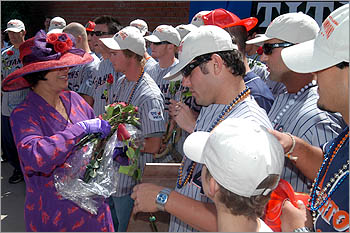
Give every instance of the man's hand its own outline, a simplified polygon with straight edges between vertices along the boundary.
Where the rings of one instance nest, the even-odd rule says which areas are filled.
[[[280,217],[281,223],[281,228],[283,232],[293,232],[293,230],[298,228],[305,227],[305,226],[310,228],[312,227],[312,223],[308,221],[308,216],[311,221],[311,216],[309,212],[306,208],[302,201],[297,201],[298,207],[297,209],[290,201],[286,200],[283,205],[282,208],[282,213]]]
[[[144,183],[136,185],[133,189],[133,192],[130,197],[134,200],[133,216],[134,215],[139,212],[157,212],[158,210],[156,203],[155,204],[156,197],[158,194],[164,187],[163,187],[149,183]]]
[[[179,126],[186,131],[190,133],[192,133],[194,129],[196,122],[196,117],[192,110],[184,103],[175,101],[175,100],[170,99],[169,109],[169,113]]]

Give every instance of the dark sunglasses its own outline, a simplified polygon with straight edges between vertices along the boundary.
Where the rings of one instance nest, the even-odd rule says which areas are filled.
[[[163,41],[161,42],[150,42],[153,44],[159,46],[157,45],[167,44],[171,44],[171,43],[167,41]]]
[[[283,48],[288,47],[294,45],[294,44],[286,42],[287,43],[279,43],[269,44],[267,43],[263,44],[262,48],[264,53],[264,54],[268,55],[272,54],[273,49],[276,48],[282,47]]]
[[[109,33],[108,32],[96,31],[87,31],[87,34],[93,36],[93,35],[100,36],[105,35],[109,35]]]
[[[200,57],[198,59],[191,63],[185,66],[181,71],[181,72],[183,76],[184,77],[185,77],[189,76],[196,67],[202,64],[211,60],[211,54],[210,56]]]

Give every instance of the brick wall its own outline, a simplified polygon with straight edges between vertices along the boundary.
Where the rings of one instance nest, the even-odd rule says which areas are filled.
[[[68,23],[75,21],[85,25],[88,21],[93,19],[98,16],[105,14],[117,17],[123,26],[127,26],[133,20],[137,18],[145,20],[148,24],[150,31],[153,31],[159,24],[166,24],[176,26],[180,24],[187,24],[189,20],[189,13],[190,1],[32,1],[27,8],[22,19],[27,27],[28,34],[33,34],[41,28],[43,28],[44,16],[47,15],[63,17],[66,21]],[[19,5],[24,3],[18,2]],[[30,22],[30,26],[26,21]]]

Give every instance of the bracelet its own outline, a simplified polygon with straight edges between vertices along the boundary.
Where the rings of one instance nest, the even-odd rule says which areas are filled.
[[[297,160],[297,157],[292,156],[291,154],[293,153],[296,143],[295,139],[292,134],[291,134],[288,132],[284,133],[288,135],[289,135],[292,140],[292,145],[291,149],[284,155],[287,157],[291,160],[295,160],[293,161]]]
[[[292,231],[294,232],[310,232],[310,229],[307,227],[299,227],[301,228],[297,228]]]

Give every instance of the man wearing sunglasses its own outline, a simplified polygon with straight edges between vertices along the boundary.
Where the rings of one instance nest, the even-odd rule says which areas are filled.
[[[105,112],[105,106],[109,104],[108,100],[112,100],[114,94],[113,92],[114,80],[121,76],[122,74],[115,71],[113,66],[109,59],[107,59],[108,53],[104,48],[103,43],[98,39],[111,37],[123,28],[117,19],[111,16],[107,15],[103,15],[94,19],[90,24],[95,24],[94,29],[89,31],[88,34],[90,34],[91,40],[93,47],[92,49],[100,59],[100,61],[97,66],[94,73],[90,79],[85,82],[81,83],[80,89],[85,91],[93,89],[92,95],[94,103],[93,106],[95,115],[99,115]],[[111,85],[107,84],[107,79],[113,80]],[[108,96],[106,96],[106,89],[107,93]]]
[[[175,90],[176,94],[169,90],[170,86],[170,81],[163,79],[164,76],[173,69],[176,64],[178,64],[178,60],[175,56],[176,52],[181,40],[180,34],[178,32],[173,26],[169,25],[160,25],[153,31],[152,35],[147,36],[143,37],[150,42],[150,46],[152,53],[152,57],[158,60],[158,62],[147,69],[148,74],[153,78],[162,92],[165,98],[166,110],[168,110],[168,106],[170,99],[175,99],[175,95],[178,97],[177,101],[180,101],[180,93],[182,89],[180,86]],[[174,161],[171,154],[164,153],[167,149],[167,147],[172,147],[171,142],[167,141],[162,144],[161,150],[156,156],[159,161],[157,162],[163,162]],[[174,125],[174,122],[170,122],[169,117],[169,112],[165,110],[164,115],[166,124]],[[182,151],[182,143],[176,143],[176,147],[177,151]]]
[[[341,131],[342,121],[339,114],[331,114],[317,108],[317,101],[318,97],[315,75],[311,73],[302,74],[293,72],[284,63],[281,57],[281,53],[283,49],[315,38],[319,30],[319,27],[316,21],[308,15],[300,13],[289,13],[281,15],[273,20],[266,30],[265,34],[260,37],[247,41],[246,44],[259,44],[263,43],[263,54],[261,57],[261,61],[265,62],[270,71],[270,79],[277,82],[283,83],[287,89],[287,92],[279,95],[276,99],[268,115],[275,129],[281,132],[286,132],[299,137],[305,140],[315,146],[319,146],[337,136]],[[311,187],[312,181],[307,178],[297,169],[295,165],[290,159],[285,159],[285,166],[281,178],[287,180],[293,187],[295,191],[308,193]]]
[[[267,128],[273,128],[266,113],[256,102],[244,82],[245,68],[242,56],[237,46],[233,44],[230,34],[217,26],[207,25],[191,31],[179,45],[179,63],[166,75],[165,79],[174,81],[182,79],[183,85],[189,88],[197,103],[203,106],[198,117],[194,131],[205,131],[210,132],[226,118],[241,118],[250,120]],[[160,186],[145,183],[135,186],[131,197],[135,200],[134,213],[144,212],[168,211],[171,215],[169,231],[218,231],[215,205],[203,194],[200,173],[203,166],[195,163],[185,155],[180,168],[175,192]],[[161,202],[156,200],[156,196],[165,198],[166,201]]]

